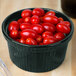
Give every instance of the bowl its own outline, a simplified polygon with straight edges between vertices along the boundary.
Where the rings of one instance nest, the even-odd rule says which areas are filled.
[[[27,71],[34,72],[45,72],[50,71],[56,68],[61,65],[65,58],[66,53],[68,44],[71,39],[73,34],[74,28],[72,21],[65,15],[55,10],[46,8],[41,8],[45,10],[45,12],[50,11],[50,10],[55,12],[57,17],[62,17],[65,21],[69,21],[71,24],[71,32],[62,40],[56,43],[47,45],[28,45],[20,43],[15,41],[11,38],[9,37],[8,32],[9,34],[8,27],[9,23],[14,20],[19,20],[17,19],[21,18],[21,13],[24,9],[17,11],[6,17],[2,24],[2,31],[5,38],[7,42],[9,51],[10,57],[13,63],[20,68]],[[33,10],[35,8],[26,8],[29,9]]]

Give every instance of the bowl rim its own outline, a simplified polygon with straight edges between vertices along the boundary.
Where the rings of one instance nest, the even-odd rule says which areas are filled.
[[[62,40],[58,42],[52,44],[44,45],[29,45],[20,43],[16,41],[9,37],[9,36],[5,31],[4,29],[6,28],[4,28],[6,20],[9,19],[10,15],[11,17],[12,15],[17,13],[23,10],[28,9],[34,10],[33,9],[35,8],[26,8],[24,9],[22,9],[14,12],[7,16],[2,23],[2,31],[6,39],[7,40],[19,45],[23,46],[32,47],[49,47],[50,46],[51,47],[56,46],[64,42],[70,38],[68,37],[71,37],[74,31],[74,25],[70,18],[66,15],[58,11],[48,8],[41,8],[48,11],[51,11],[49,10],[56,12],[54,13],[59,13],[66,17],[70,22],[71,24],[71,30],[69,34]]]

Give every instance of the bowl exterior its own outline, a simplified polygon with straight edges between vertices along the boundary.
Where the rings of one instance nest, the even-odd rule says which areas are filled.
[[[8,46],[11,60],[12,60],[14,64],[24,70],[30,71],[33,72],[46,72],[54,69],[58,67],[64,60],[67,48],[68,43],[65,43],[57,47],[51,47],[45,48],[47,47],[42,48],[44,47],[40,48],[32,48],[28,47],[30,48],[26,47],[22,47],[14,44],[14,45],[10,43],[12,42],[8,42]],[[41,50],[42,51],[43,49],[43,52],[37,52],[35,51],[40,51]]]

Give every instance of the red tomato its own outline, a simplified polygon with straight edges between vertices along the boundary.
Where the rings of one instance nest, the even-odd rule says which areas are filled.
[[[37,34],[34,30],[30,29],[26,29],[21,32],[21,37],[25,38],[23,39],[30,38],[34,38],[35,39],[37,35]]]
[[[23,18],[27,17],[31,17],[32,15],[32,10],[28,9],[24,10],[23,10],[21,14],[21,15]]]
[[[70,27],[71,25],[69,21],[62,21],[61,23],[66,25],[66,26]]]
[[[32,14],[35,15],[39,16],[43,16],[45,12],[44,11],[43,9],[39,8],[35,8],[34,10],[33,8]]]
[[[43,17],[43,21],[46,22],[54,24],[57,24],[59,21],[57,17],[56,16],[52,16],[46,15]]]
[[[40,22],[43,22],[43,17],[40,17]]]
[[[31,25],[30,23],[22,23],[20,26],[20,28],[21,30],[30,29]]]
[[[27,17],[25,18],[24,19],[25,24],[26,23],[30,23],[31,21],[30,22],[31,18],[32,17]]]
[[[44,31],[43,27],[39,24],[33,24],[31,27],[31,29],[35,30],[36,32],[40,34]]]
[[[57,17],[55,12],[50,10],[51,11],[47,11],[45,14],[45,10],[41,8],[36,8],[34,9],[33,10],[33,11],[29,9],[23,10],[21,14],[21,17],[23,18],[21,18],[16,21],[14,21],[10,22],[9,27],[8,25],[9,36],[16,41],[17,41],[24,44],[35,45],[45,45],[52,44],[61,40],[65,38],[65,34],[69,34],[71,30],[70,25],[71,27],[71,23],[68,21],[63,21],[65,20],[61,17],[57,18],[59,17]]]
[[[50,23],[43,23],[42,26],[44,27],[45,31],[55,32],[56,30],[56,29],[55,25],[54,25]]]
[[[24,22],[23,18],[20,18],[20,20],[19,18],[17,22],[20,24]]]
[[[20,40],[21,36],[21,31],[18,31],[18,37]]]
[[[19,34],[17,30],[12,30],[9,34],[10,37],[14,39],[17,39],[18,38],[18,34]]]
[[[37,44],[36,40],[35,40],[31,38],[27,38],[26,40],[26,44],[33,45],[37,45]]]
[[[45,45],[43,43],[39,43],[39,45]]]
[[[9,32],[13,30],[19,30],[19,25],[17,21],[13,21],[9,24],[8,28]]]
[[[40,22],[40,18],[38,16],[34,15],[31,17],[31,23],[34,24],[39,24]]]
[[[36,39],[36,40],[38,43],[42,42],[42,39],[41,35],[38,35]]]
[[[44,16],[45,12],[42,8],[41,11],[42,15],[40,16]]]
[[[42,35],[43,38],[51,36],[53,36],[53,33],[48,31],[45,31]]]
[[[62,17],[57,18],[59,19],[59,23],[60,22],[64,21]]]
[[[68,34],[69,34],[71,29],[69,29],[71,28],[65,25],[66,24],[58,23],[56,26],[57,30],[63,33]]]
[[[19,42],[19,39],[13,39],[18,42]]]
[[[53,11],[49,11],[44,15],[49,15],[52,16],[50,15],[55,16],[55,12]]]
[[[57,40],[58,41],[59,41],[65,38],[65,35],[63,33],[59,32],[54,35],[54,36]]]
[[[23,38],[22,38],[18,41],[21,43],[26,44],[26,40]]]
[[[52,36],[48,37],[45,37],[43,40],[43,44],[45,45],[52,44],[56,42],[56,39]]]

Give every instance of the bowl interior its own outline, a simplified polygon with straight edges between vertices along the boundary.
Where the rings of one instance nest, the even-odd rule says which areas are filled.
[[[6,18],[3,22],[2,27],[2,31],[5,36],[6,38],[7,36],[7,39],[12,41],[18,44],[20,44],[26,46],[26,44],[19,43],[15,41],[11,38],[10,38],[8,34],[9,34],[8,27],[10,22],[14,20],[19,20],[17,19],[21,18],[21,13],[24,9],[17,11],[6,17]],[[72,21],[69,19],[70,18],[65,15],[55,10],[46,8],[43,8],[46,14],[47,11],[54,11],[55,12],[57,17],[62,17],[65,21],[69,21],[71,24],[71,32],[66,36],[67,37],[62,40],[58,42],[53,44],[48,44],[52,46],[60,43],[67,39],[68,39],[68,36],[69,38],[72,34],[74,29]],[[45,45],[33,45],[35,46],[47,46]],[[29,9],[33,10],[35,8],[26,8]],[[31,46],[32,46],[32,45],[28,45]]]

